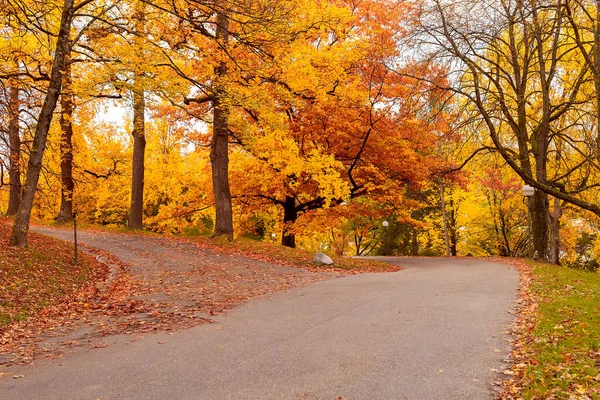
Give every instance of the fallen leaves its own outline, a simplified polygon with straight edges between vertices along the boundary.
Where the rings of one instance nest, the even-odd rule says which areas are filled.
[[[515,265],[521,272],[521,286],[519,302],[519,312],[512,330],[515,339],[512,357],[513,364],[508,371],[503,372],[511,377],[505,381],[499,399],[514,400],[525,398],[564,399],[583,400],[600,398],[600,353],[597,349],[598,343],[600,319],[597,305],[600,300],[600,280],[597,274],[589,273],[558,266],[532,263],[533,267],[522,261],[514,260]]]
[[[536,317],[538,305],[537,301],[531,289],[533,274],[531,266],[519,259],[500,259],[500,261],[509,263],[515,267],[520,273],[520,277],[519,298],[517,302],[516,316],[511,328],[507,333],[511,334],[514,338],[512,342],[513,350],[511,356],[512,364],[510,368],[501,372],[509,378],[502,383],[500,392],[498,394],[498,399],[507,400],[512,400],[519,399],[521,393],[526,370],[532,358],[530,344],[532,340],[531,333],[536,322]],[[496,348],[493,352],[500,352]]]
[[[102,338],[115,334],[135,334],[138,339],[140,335],[163,331],[172,331],[212,322],[210,318],[230,309],[250,298],[348,274],[344,271],[315,270],[310,266],[285,266],[234,253],[228,254],[184,240],[127,234],[127,241],[120,240],[124,235],[102,232],[82,232],[90,242],[119,254],[121,259],[106,251],[83,245],[83,249],[95,259],[85,254],[94,269],[103,272],[71,296],[63,297],[54,305],[44,307],[25,321],[12,324],[2,338],[0,345],[3,353],[12,355],[7,359],[1,359],[0,364],[29,363],[37,356],[56,358],[66,349],[75,346],[98,348],[106,346]],[[67,232],[55,230],[66,237]],[[215,326],[218,331],[223,326]]]
[[[81,294],[87,291],[94,282],[106,278],[107,271],[105,267],[95,262],[93,257],[82,255],[78,264],[73,266],[73,247],[67,243],[51,238],[33,233],[29,235],[29,244],[27,248],[22,248],[8,245],[11,229],[7,222],[0,220],[0,336],[5,330],[7,325],[26,320],[33,315],[46,312],[50,307],[64,302],[65,298],[78,298],[79,302],[72,305],[80,309],[85,303],[85,297]]]
[[[177,238],[176,240],[192,243],[203,249],[210,249],[229,256],[240,256],[272,264],[315,271],[350,274],[370,272],[397,272],[403,268],[399,266],[382,262],[355,258],[331,256],[334,262],[333,266],[322,265],[313,262],[313,254],[301,249],[284,247],[276,244],[242,239],[234,242],[220,242],[212,239],[198,238]]]

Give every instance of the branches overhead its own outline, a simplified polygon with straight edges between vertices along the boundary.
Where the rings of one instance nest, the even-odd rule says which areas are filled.
[[[423,22],[422,42],[437,56],[449,60],[452,89],[466,101],[466,106],[475,110],[486,128],[494,148],[525,182],[551,195],[595,213],[600,211],[595,201],[591,201],[584,195],[578,197],[574,187],[581,187],[577,172],[586,166],[600,173],[593,161],[598,153],[596,146],[587,140],[581,124],[582,113],[594,114],[595,100],[589,97],[590,83],[594,82],[594,64],[588,47],[593,41],[593,35],[581,24],[586,15],[581,8],[577,12],[573,10],[581,5],[574,1],[557,0],[540,2],[526,0],[493,2],[482,0],[452,6],[441,0],[436,0]],[[560,149],[561,155],[552,169],[558,171],[551,177],[548,173],[549,154]]]

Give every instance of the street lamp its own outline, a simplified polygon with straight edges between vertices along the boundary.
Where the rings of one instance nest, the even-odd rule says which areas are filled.
[[[527,216],[528,238],[528,256],[531,257],[532,255],[532,249],[531,245],[532,241],[531,234],[531,218],[529,210],[529,207],[527,207]],[[525,199],[528,199],[535,195],[535,188],[529,185],[524,185],[522,188],[522,194],[524,197],[524,201],[525,203]]]
[[[389,226],[389,222],[386,220],[385,219],[382,223],[382,226],[385,228]]]
[[[534,196],[535,192],[535,188],[529,185],[524,185],[522,188],[522,195],[525,197],[530,197]]]

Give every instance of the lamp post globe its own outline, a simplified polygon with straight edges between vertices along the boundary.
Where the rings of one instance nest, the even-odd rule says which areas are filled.
[[[532,197],[535,193],[535,188],[529,185],[524,185],[522,188],[522,195],[526,197]]]

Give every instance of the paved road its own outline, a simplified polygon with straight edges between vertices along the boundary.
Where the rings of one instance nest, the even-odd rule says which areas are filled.
[[[420,259],[387,259],[405,266],[405,270],[391,274],[366,274],[321,282],[253,300],[217,319],[217,323],[194,328],[173,334],[155,334],[134,342],[121,340],[106,348],[76,353],[55,361],[43,361],[34,367],[13,368],[11,372],[25,375],[20,379],[0,379],[0,399],[299,399],[433,399],[493,399],[491,382],[499,377],[489,369],[503,370],[502,360],[510,351],[503,332],[511,320],[510,311],[516,298],[518,274],[508,265],[472,260]]]

